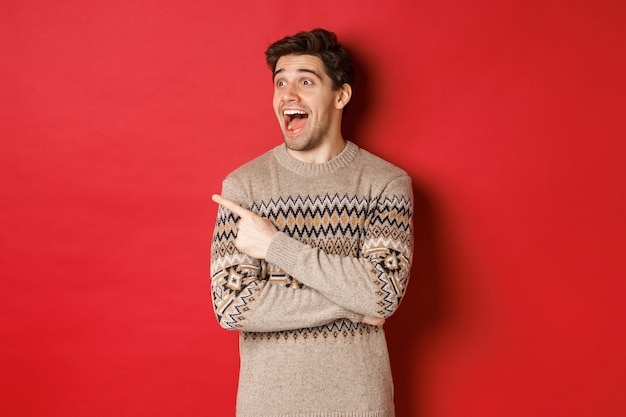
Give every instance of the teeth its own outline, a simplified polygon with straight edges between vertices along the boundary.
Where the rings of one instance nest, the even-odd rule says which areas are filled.
[[[305,115],[306,113],[305,111],[299,110],[285,110],[284,113],[286,115]]]

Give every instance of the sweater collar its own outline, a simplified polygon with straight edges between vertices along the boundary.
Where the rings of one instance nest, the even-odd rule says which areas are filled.
[[[305,176],[311,177],[323,174],[331,174],[343,168],[353,161],[357,154],[359,149],[357,145],[350,141],[346,141],[346,145],[339,155],[326,162],[318,164],[305,163],[295,158],[288,153],[284,144],[275,147],[272,152],[280,165],[292,172]]]

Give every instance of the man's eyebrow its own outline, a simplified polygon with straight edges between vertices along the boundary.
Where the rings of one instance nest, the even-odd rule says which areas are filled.
[[[315,75],[318,79],[322,79],[321,75],[319,73],[312,69],[306,68],[298,68],[295,72],[302,73],[309,73]],[[281,69],[278,69],[274,72],[273,77],[275,79],[277,75],[285,71],[283,68],[279,68]]]
[[[273,74],[273,78],[275,79],[277,75],[281,73],[282,72],[284,72],[284,69],[280,68],[282,69],[275,70]]]

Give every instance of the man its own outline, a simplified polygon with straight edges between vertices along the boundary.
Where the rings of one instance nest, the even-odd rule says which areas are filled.
[[[383,324],[385,319],[397,309],[407,285],[412,254],[412,182],[405,172],[343,139],[341,132],[342,113],[352,97],[353,69],[349,54],[330,31],[316,29],[279,40],[266,49],[266,58],[273,75],[274,89],[273,105],[285,142],[237,169],[224,180],[222,194],[212,196],[220,206],[213,238],[211,267],[213,303],[217,318],[222,327],[239,331],[241,364],[237,404],[237,417],[323,417],[389,417],[394,416],[392,382]]]

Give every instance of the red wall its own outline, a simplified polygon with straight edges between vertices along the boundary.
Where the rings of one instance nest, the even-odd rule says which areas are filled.
[[[622,1],[492,0],[266,2],[150,1],[22,1],[3,4],[0,19],[1,76],[0,113],[0,325],[0,416],[233,416],[238,362],[237,335],[218,328],[209,304],[209,242],[217,207],[209,200],[228,171],[282,141],[271,108],[271,81],[262,53],[269,42],[296,31],[321,26],[334,30],[354,51],[360,76],[344,134],[364,147],[407,169],[416,182],[416,263],[403,308],[387,322],[399,417],[626,416],[626,311],[623,306],[626,272],[625,119],[626,7]]]

